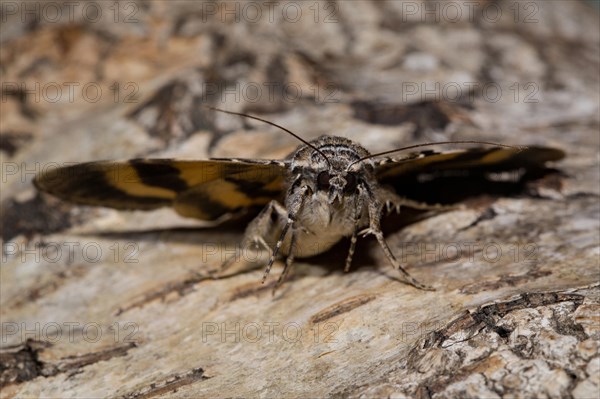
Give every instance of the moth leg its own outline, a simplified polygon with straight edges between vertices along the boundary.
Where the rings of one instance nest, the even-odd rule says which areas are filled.
[[[354,211],[354,228],[352,233],[350,246],[345,265],[344,272],[349,272],[351,264],[355,250],[359,225],[360,220],[362,215],[363,201],[363,197],[359,195],[356,204]]]
[[[381,190],[380,197],[385,206],[388,213],[394,210],[399,214],[401,206],[419,210],[424,210],[443,211],[454,210],[462,208],[462,205],[452,205],[430,204],[409,199],[400,196],[388,189]]]
[[[415,287],[423,290],[434,291],[433,287],[422,284],[410,275],[400,264],[390,249],[384,237],[380,227],[381,206],[378,200],[370,192],[369,194],[371,201],[369,205],[369,228],[363,233],[375,235],[375,236],[385,255],[392,265],[396,269],[402,274],[407,283]]]
[[[355,247],[357,239],[358,224],[359,223],[355,222],[354,229],[353,233],[351,237],[351,241],[350,246],[346,260],[344,270],[344,272],[348,272],[350,269],[353,257],[355,251]]]
[[[281,247],[287,233],[287,232],[294,222],[296,220],[288,215],[288,220],[284,226],[280,236],[276,244],[275,249],[271,253],[270,258],[263,275],[261,283],[264,283],[271,269],[275,259]]]
[[[379,230],[373,230],[373,228],[370,228],[370,233],[374,235],[379,243],[389,261],[392,263],[393,267],[399,271],[403,276],[406,281],[411,285],[417,288],[424,290],[430,291],[434,291],[436,290],[432,287],[421,283],[410,275],[401,265],[393,254],[384,238],[383,233]]]
[[[284,269],[278,279],[272,291],[272,295],[274,295],[276,291],[286,278],[292,265],[294,261],[294,248],[296,243],[296,239],[297,235],[295,230],[292,230],[291,237],[290,246],[290,250],[286,258],[285,263]]]
[[[232,255],[223,262],[220,269],[221,272],[225,270],[241,257],[242,250],[252,244],[261,246],[268,251],[270,258],[273,254],[273,250],[266,241],[264,237],[269,235],[270,230],[277,227],[272,225],[282,219],[287,215],[287,212],[283,206],[278,202],[273,200],[262,210],[256,218],[251,221],[246,230],[240,246],[236,249],[236,253]]]
[[[264,283],[271,269],[275,259],[285,239],[285,237],[291,226],[293,231],[293,226],[296,220],[296,216],[302,206],[305,195],[309,188],[303,185],[294,195],[289,204],[289,210],[287,214],[287,220],[282,230],[279,238],[272,253],[263,275],[262,283]],[[290,253],[294,252],[293,249],[290,245]]]

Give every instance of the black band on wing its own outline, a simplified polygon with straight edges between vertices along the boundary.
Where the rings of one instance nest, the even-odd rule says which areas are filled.
[[[165,163],[131,160],[130,164],[135,170],[139,176],[139,178],[145,185],[165,188],[176,192],[180,192],[189,188],[187,183],[180,176],[180,170],[173,166]]]
[[[265,188],[264,182],[258,181],[246,180],[242,178],[237,178],[234,176],[226,176],[224,179],[225,181],[233,183],[239,188],[240,192],[242,192],[247,196],[251,198],[270,197],[275,198],[281,194],[281,190],[274,191]]]
[[[80,164],[48,171],[34,180],[34,185],[39,189],[61,198],[75,203],[87,205],[100,205],[113,207],[117,209],[153,209],[170,205],[172,200],[150,196],[136,196],[132,202],[132,196],[112,184],[109,177],[104,170],[98,169],[95,164]]]

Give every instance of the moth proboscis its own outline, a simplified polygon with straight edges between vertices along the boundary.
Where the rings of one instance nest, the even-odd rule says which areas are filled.
[[[471,170],[498,172],[543,167],[546,162],[561,160],[565,153],[558,149],[543,147],[519,147],[479,141],[456,141],[419,144],[374,154],[349,139],[336,136],[322,136],[309,142],[284,127],[255,116],[208,107],[213,110],[261,121],[276,127],[297,138],[302,144],[284,160],[241,159],[237,158],[212,158],[208,160],[136,159],[121,162],[109,161],[88,162],[49,170],[35,177],[34,184],[38,189],[75,203],[110,207],[125,210],[149,210],[171,206],[179,215],[211,221],[252,208],[263,207],[257,217],[247,226],[241,247],[252,244],[261,246],[269,252],[269,259],[262,279],[264,283],[277,256],[285,254],[285,264],[272,292],[283,282],[290,269],[295,257],[308,257],[327,251],[344,237],[350,237],[350,245],[345,262],[345,271],[349,271],[358,234],[375,236],[386,257],[407,283],[419,289],[433,290],[412,277],[402,266],[386,242],[379,223],[384,212],[405,207],[438,211],[447,207],[417,202],[400,196],[393,189],[394,180],[407,173]],[[399,151],[437,144],[457,144],[476,143],[490,146],[443,152],[423,151],[397,157],[385,156]],[[223,269],[232,262],[224,261]]]

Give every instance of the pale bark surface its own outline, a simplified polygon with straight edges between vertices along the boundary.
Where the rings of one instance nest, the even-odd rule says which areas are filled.
[[[49,14],[36,23],[11,14],[2,25],[1,71],[3,84],[1,123],[3,253],[0,288],[2,335],[0,362],[2,397],[393,397],[597,397],[600,388],[599,109],[599,26],[597,9],[577,1],[523,2],[499,1],[482,15],[483,1],[454,22],[454,10],[437,10],[438,24],[423,14],[422,2],[378,2],[282,3],[255,24],[253,9],[242,9],[239,21],[201,3],[156,1],[145,3],[123,2],[116,21],[112,2],[102,3],[104,17],[91,24],[76,8],[74,21],[51,22]],[[468,139],[559,147],[568,157],[555,166],[562,172],[529,184],[518,196],[479,195],[464,208],[420,219],[388,234],[389,243],[414,277],[438,289],[428,293],[399,282],[373,239],[360,241],[352,272],[342,273],[347,242],[320,258],[297,261],[291,278],[273,298],[270,289],[283,265],[277,262],[266,286],[260,284],[262,269],[235,270],[218,281],[207,277],[241,238],[243,226],[190,229],[206,224],[177,217],[171,212],[128,212],[72,206],[36,193],[31,184],[32,173],[56,163],[140,157],[205,158],[209,157],[282,158],[299,145],[294,139],[269,126],[220,114],[212,121],[199,105],[207,101],[220,106],[223,97],[229,109],[258,113],[310,139],[326,133],[348,137],[375,151],[431,140]],[[49,85],[54,82],[63,88],[58,102]],[[303,17],[294,22],[294,9],[301,4]],[[232,10],[241,3],[217,3]],[[66,82],[73,82],[73,102]],[[494,19],[496,6],[503,17]]]

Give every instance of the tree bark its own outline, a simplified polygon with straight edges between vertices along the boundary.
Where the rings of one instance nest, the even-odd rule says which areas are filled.
[[[599,53],[598,9],[580,1],[526,2],[283,2],[258,9],[259,3],[144,2],[99,2],[100,17],[78,5],[62,7],[57,20],[43,1],[27,15],[24,2],[5,10],[2,32],[2,222],[0,396],[4,397],[381,397],[597,397],[600,389],[600,322]],[[456,210],[395,218],[386,231],[390,246],[415,278],[437,289],[429,293],[401,283],[374,240],[360,238],[352,271],[342,273],[348,242],[314,259],[297,259],[289,279],[273,297],[270,292],[283,266],[277,261],[265,285],[261,284],[262,267],[236,267],[217,280],[210,276],[242,238],[242,223],[220,225],[180,218],[168,209],[146,213],[74,206],[36,192],[30,182],[35,172],[67,163],[102,159],[227,157],[281,159],[297,147],[295,139],[267,125],[205,110],[204,103],[264,116],[309,140],[325,133],[352,138],[374,152],[425,141],[480,140],[519,145],[542,145],[563,149],[568,157],[553,166],[560,171],[528,183],[521,191],[502,194],[482,191]]]

